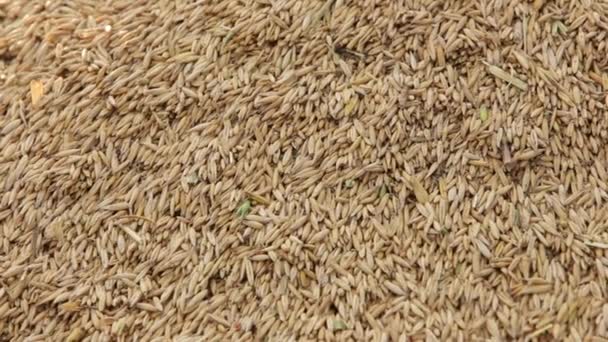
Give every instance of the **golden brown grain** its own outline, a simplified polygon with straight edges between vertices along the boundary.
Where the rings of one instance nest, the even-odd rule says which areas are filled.
[[[501,1],[400,1],[294,0],[264,1],[0,0],[0,340],[67,341],[253,341],[349,341],[599,340],[608,338],[607,274],[608,260],[608,118],[605,114],[608,104],[608,5],[601,1]]]

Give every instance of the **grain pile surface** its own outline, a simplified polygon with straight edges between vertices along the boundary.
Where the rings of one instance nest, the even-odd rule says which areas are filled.
[[[588,0],[557,1],[289,0],[115,0],[0,0],[0,340],[31,341],[288,341],[591,340],[608,336],[608,155],[607,150],[608,2]]]

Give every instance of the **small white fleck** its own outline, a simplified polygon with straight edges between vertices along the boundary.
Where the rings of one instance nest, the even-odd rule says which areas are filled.
[[[106,32],[110,32],[112,28],[113,27],[109,25],[105,25],[104,29]]]

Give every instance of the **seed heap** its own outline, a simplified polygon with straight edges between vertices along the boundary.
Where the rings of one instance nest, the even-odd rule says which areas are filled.
[[[367,340],[577,340],[608,335],[608,113],[608,3],[603,1],[319,0],[114,0],[0,0],[0,340],[89,341]]]

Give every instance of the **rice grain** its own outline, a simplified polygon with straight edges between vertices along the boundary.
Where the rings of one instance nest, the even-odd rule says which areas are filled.
[[[0,211],[0,340],[373,340],[593,340],[608,338],[607,309],[604,304],[608,241],[605,206],[608,195],[606,136],[608,6],[598,1],[377,1],[370,3],[336,0],[295,1],[112,1],[71,0],[56,2],[0,0]]]

